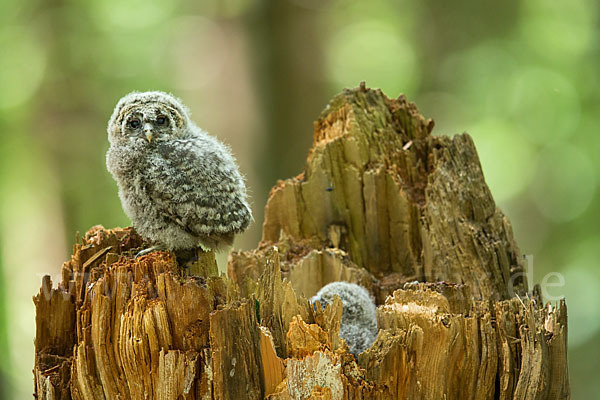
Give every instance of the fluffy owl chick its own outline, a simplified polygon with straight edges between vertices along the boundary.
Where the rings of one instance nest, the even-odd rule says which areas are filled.
[[[319,302],[323,308],[332,303],[335,295],[339,296],[343,306],[341,326],[340,327],[340,337],[345,340],[349,348],[350,352],[356,356],[368,348],[375,341],[377,334],[376,307],[366,289],[356,284],[345,282],[332,282],[321,288],[317,294],[310,299],[311,303]]]
[[[155,246],[151,249],[180,250],[192,249],[200,246],[210,250],[231,244],[235,234],[245,230],[252,218],[243,178],[229,149],[215,138],[203,131],[191,121],[186,107],[176,98],[169,94],[157,91],[129,93],[118,102],[108,124],[108,137],[110,144],[106,159],[108,170],[117,182],[123,209],[130,218],[136,231]]]

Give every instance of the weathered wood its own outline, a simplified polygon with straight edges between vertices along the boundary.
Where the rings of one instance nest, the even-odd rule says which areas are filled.
[[[521,256],[513,239],[510,224],[496,206],[484,179],[474,145],[470,137],[465,134],[450,138],[430,135],[434,121],[424,119],[404,97],[393,100],[388,99],[378,91],[360,89],[345,92],[332,101],[315,125],[314,143],[304,173],[292,179],[280,182],[272,191],[266,210],[263,241],[276,243],[284,239],[309,240],[314,247],[326,248],[334,244],[345,251],[356,265],[366,269],[379,279],[393,273],[423,281],[448,281],[468,284],[477,298],[508,299],[511,290],[522,295],[526,289],[524,277],[517,274],[523,270]]]
[[[213,253],[200,253],[197,262],[182,269],[172,253],[156,252],[133,259],[143,240],[130,228],[108,230],[95,226],[75,245],[71,260],[63,265],[62,280],[55,289],[47,276],[35,298],[37,331],[34,376],[36,397],[43,399],[447,399],[569,399],[566,304],[544,305],[538,290],[528,293],[521,257],[507,218],[498,210],[485,183],[472,139],[465,134],[452,137],[432,136],[433,122],[422,117],[404,97],[389,99],[379,91],[360,87],[336,96],[315,124],[314,142],[303,174],[276,184],[268,200],[262,241],[255,250],[230,254],[227,277],[218,275]],[[374,344],[355,359],[339,334],[343,306],[338,298],[326,309],[311,306],[307,300],[326,284],[340,279],[365,286],[376,299],[379,334]]]

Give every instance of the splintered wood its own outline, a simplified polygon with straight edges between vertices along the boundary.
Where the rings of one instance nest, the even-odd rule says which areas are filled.
[[[567,305],[544,305],[537,289],[529,293],[521,257],[508,220],[496,206],[485,182],[473,142],[467,134],[452,137],[432,136],[433,122],[422,117],[404,97],[389,99],[379,91],[361,87],[336,96],[317,121],[305,171],[294,178],[276,184],[268,200],[262,241],[255,250],[230,254],[227,277],[219,276],[213,254],[200,252],[197,262],[182,268],[172,253],[154,252],[135,260],[134,255],[145,244],[132,228],[107,230],[97,225],[76,243],[71,260],[63,264],[61,280],[54,289],[50,277],[43,278],[40,293],[36,296],[35,397],[41,399],[417,399],[564,399],[570,396],[567,362]],[[355,282],[368,289],[377,303],[378,337],[371,347],[355,358],[339,335],[343,306],[337,297],[327,309],[306,300],[331,281]]]

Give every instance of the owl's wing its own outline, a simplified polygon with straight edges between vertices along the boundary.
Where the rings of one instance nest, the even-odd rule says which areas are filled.
[[[159,145],[156,163],[149,168],[155,169],[157,178],[150,189],[150,196],[164,217],[176,223],[189,233],[200,238],[214,237],[231,238],[231,234],[243,231],[248,225],[251,219],[251,210],[246,200],[245,185],[233,159],[224,145],[214,140],[195,140],[189,139],[175,141]]]

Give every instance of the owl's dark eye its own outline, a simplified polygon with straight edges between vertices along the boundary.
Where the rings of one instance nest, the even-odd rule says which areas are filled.
[[[156,121],[158,125],[164,125],[166,122],[166,117],[162,116],[159,116]]]
[[[139,120],[140,119],[132,119],[129,123],[130,126],[135,129],[139,127],[141,123]]]

